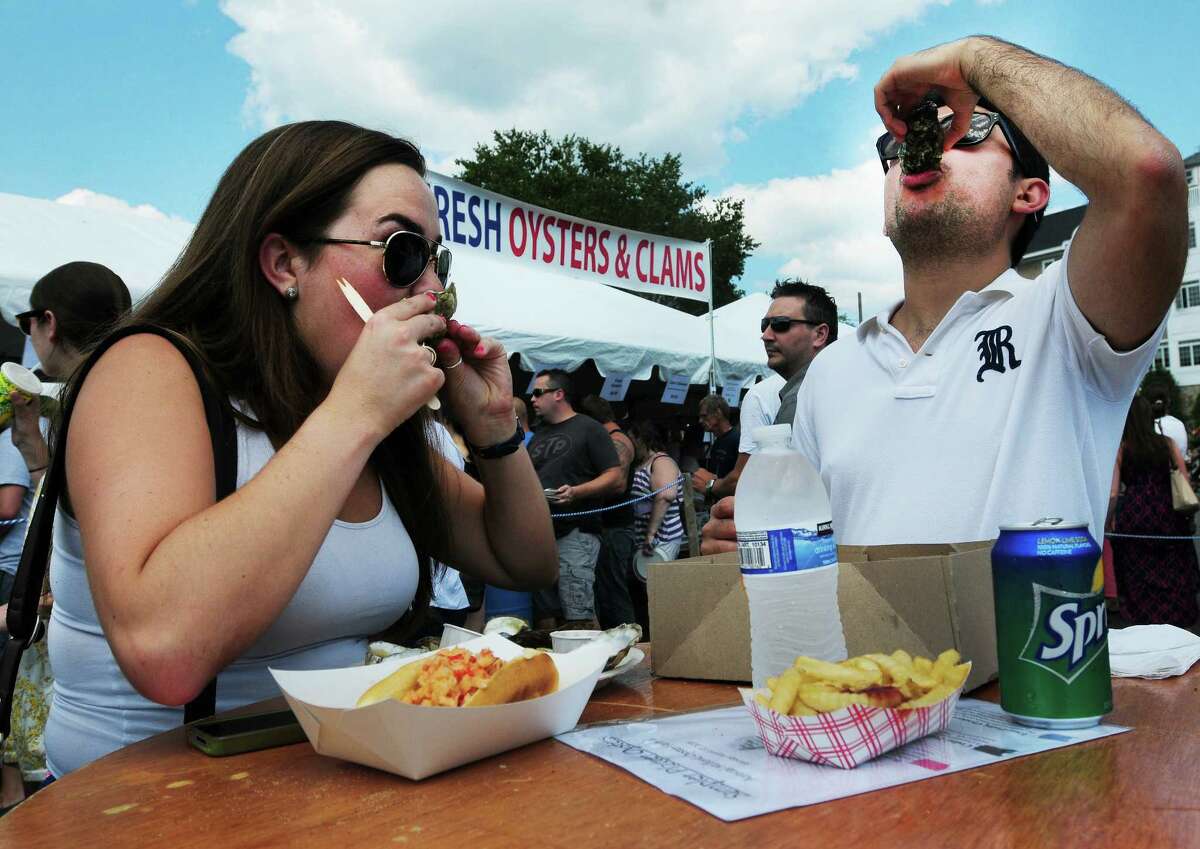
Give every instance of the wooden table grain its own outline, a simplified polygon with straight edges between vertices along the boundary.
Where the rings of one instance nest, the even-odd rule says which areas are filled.
[[[0,819],[0,847],[109,847],[363,847],[563,847],[824,847],[1020,847],[1157,848],[1200,845],[1200,670],[1165,681],[1116,680],[1113,723],[1134,726],[1132,733],[827,803],[726,823],[596,758],[549,739],[418,782],[315,754],[307,743],[225,758],[210,758],[186,746],[183,730],[174,730],[126,748],[58,781]],[[740,702],[733,685],[652,678],[647,662],[594,693],[581,722],[645,718]],[[995,699],[994,684],[974,695]]]

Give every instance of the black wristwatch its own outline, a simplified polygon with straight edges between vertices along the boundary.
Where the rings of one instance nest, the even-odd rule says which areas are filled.
[[[468,442],[468,447],[473,455],[480,459],[496,459],[504,457],[517,451],[524,444],[524,432],[517,419],[514,434],[507,440],[485,447],[480,447]]]

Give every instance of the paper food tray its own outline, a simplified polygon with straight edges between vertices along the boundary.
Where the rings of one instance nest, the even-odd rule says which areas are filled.
[[[923,737],[942,731],[948,726],[962,691],[961,686],[944,700],[931,706],[903,710],[868,707],[854,705],[837,711],[811,716],[781,715],[757,703],[753,697],[759,690],[744,688],[738,690],[757,725],[760,737],[769,754],[849,769]]]
[[[575,727],[608,657],[608,646],[600,643],[563,655],[549,654],[559,670],[559,691],[530,701],[476,708],[446,708],[407,705],[391,699],[361,708],[354,705],[367,689],[405,663],[418,659],[411,657],[360,667],[313,671],[270,670],[317,753],[381,769],[415,780],[565,732]],[[488,647],[502,660],[520,657],[525,650],[496,634],[466,641],[462,646],[475,652]]]

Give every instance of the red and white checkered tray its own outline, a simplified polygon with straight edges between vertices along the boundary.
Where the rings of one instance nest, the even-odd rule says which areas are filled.
[[[849,769],[920,738],[947,728],[962,691],[961,687],[944,700],[931,706],[901,710],[868,707],[853,705],[838,711],[812,716],[781,715],[754,701],[755,690],[741,689],[744,701],[754,718],[766,750],[772,755]]]

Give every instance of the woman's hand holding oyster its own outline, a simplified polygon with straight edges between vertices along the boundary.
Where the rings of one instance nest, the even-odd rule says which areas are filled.
[[[452,282],[445,291],[436,293],[433,313],[447,320],[445,333],[424,338],[423,345],[434,352],[435,362],[446,374],[441,392],[450,406],[449,414],[460,423],[468,441],[475,445],[489,446],[510,438],[515,427],[512,409],[512,383],[505,350],[497,340],[483,337],[475,329],[452,318],[458,303],[456,287]],[[373,314],[349,281],[338,279],[342,293],[365,322]],[[441,407],[436,395],[427,403],[433,410]]]

